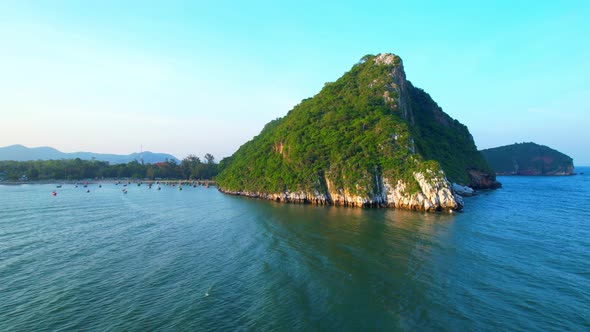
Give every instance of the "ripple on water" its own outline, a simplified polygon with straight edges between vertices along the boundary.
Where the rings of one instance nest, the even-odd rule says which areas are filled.
[[[119,186],[92,187],[90,193],[65,185],[54,198],[50,194],[54,185],[0,187],[0,278],[0,330],[295,330],[588,330],[590,306],[590,210],[579,201],[590,196],[584,177],[556,178],[501,178],[505,188],[466,198],[465,212],[453,215],[416,213],[383,209],[375,210],[287,205],[222,195],[215,190],[200,188],[150,190],[146,187],[130,187],[124,196]]]

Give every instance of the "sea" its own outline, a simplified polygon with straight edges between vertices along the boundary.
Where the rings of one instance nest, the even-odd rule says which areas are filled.
[[[66,184],[59,189],[53,184],[0,185],[0,331],[578,331],[590,331],[590,168],[577,168],[585,174],[566,177],[498,177],[504,187],[465,198],[464,212],[449,214],[411,212],[388,209],[367,209],[285,204],[225,195],[210,187],[153,187],[129,185],[126,194],[115,183],[92,184],[87,188]]]

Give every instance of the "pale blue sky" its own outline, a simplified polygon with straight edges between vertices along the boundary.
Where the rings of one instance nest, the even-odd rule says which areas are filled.
[[[67,152],[82,151],[125,153],[137,151],[141,144],[150,151],[169,152],[181,158],[192,152],[201,156],[209,151],[220,160],[258,133],[266,122],[283,115],[302,99],[315,95],[326,82],[337,79],[364,55],[392,51],[403,58],[408,79],[428,92],[446,112],[468,126],[480,149],[529,140],[554,147],[572,156],[577,165],[590,165],[590,41],[590,1],[494,1],[485,5],[472,1],[459,2],[435,1],[361,1],[357,2],[279,1],[161,1],[0,1],[0,145],[52,146]]]

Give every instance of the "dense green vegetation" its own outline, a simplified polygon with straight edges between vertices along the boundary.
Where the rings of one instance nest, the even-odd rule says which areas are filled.
[[[558,151],[545,146],[530,142],[528,143],[517,143],[510,145],[494,148],[482,150],[482,154],[493,168],[499,174],[532,175],[542,175],[571,174],[573,171],[573,159],[570,157]]]
[[[0,179],[9,180],[19,180],[24,176],[29,180],[74,180],[102,178],[168,179],[212,179],[217,173],[217,166],[212,155],[206,153],[204,162],[192,154],[182,160],[180,164],[173,160],[152,164],[142,164],[136,161],[125,164],[119,164],[111,165],[107,162],[94,160],[69,159],[55,160],[20,161],[0,161]]]
[[[471,180],[465,170],[473,169],[489,173],[493,173],[492,169],[478,151],[473,139],[467,127],[449,116],[436,104],[428,94],[421,89],[413,87],[408,81],[414,123],[409,123],[411,133],[416,145],[416,151],[426,159],[437,160],[451,181],[469,185]]]
[[[246,143],[232,156],[223,160],[220,164],[221,171],[217,179],[221,187],[227,190],[259,192],[308,191],[326,192],[326,179],[338,188],[344,188],[352,193],[368,196],[380,192],[378,177],[383,176],[394,181],[401,179],[410,186],[409,191],[415,191],[419,189],[412,172],[429,169],[437,172],[440,164],[452,180],[468,184],[467,168],[489,170],[485,161],[477,151],[467,128],[443,113],[428,95],[407,83],[412,114],[406,114],[407,109],[402,109],[398,89],[392,78],[392,71],[401,70],[401,60],[397,57],[389,64],[375,65],[374,56],[367,55],[348,72],[335,82],[326,84],[319,94],[303,101],[292,109],[286,116],[269,122],[257,137]]]

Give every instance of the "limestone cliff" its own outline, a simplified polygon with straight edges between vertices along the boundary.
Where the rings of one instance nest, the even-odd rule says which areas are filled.
[[[416,88],[407,80],[401,59],[393,54],[367,55],[348,72],[335,82],[329,83],[315,97],[304,100],[284,117],[270,122],[259,135],[245,144],[233,155],[220,163],[221,172],[217,178],[220,190],[227,193],[280,201],[348,206],[380,206],[425,211],[441,211],[458,210],[463,207],[463,200],[454,191],[450,181],[479,188],[494,188],[498,186],[493,173],[475,147],[472,137],[466,127],[450,117],[423,91]]]
[[[327,179],[327,192],[316,191],[310,192],[300,191],[294,192],[286,191],[278,193],[235,191],[219,188],[224,193],[255,198],[259,198],[288,203],[310,203],[320,205],[330,205],[356,207],[387,207],[430,212],[460,210],[463,206],[463,201],[460,195],[454,193],[451,185],[444,176],[444,172],[438,170],[438,174],[433,174],[432,170],[428,170],[426,175],[420,172],[414,173],[414,178],[420,186],[420,191],[412,192],[408,191],[408,184],[399,179],[393,186],[388,178],[378,179],[381,191],[371,196],[367,196],[351,193],[348,189],[336,187]]]

